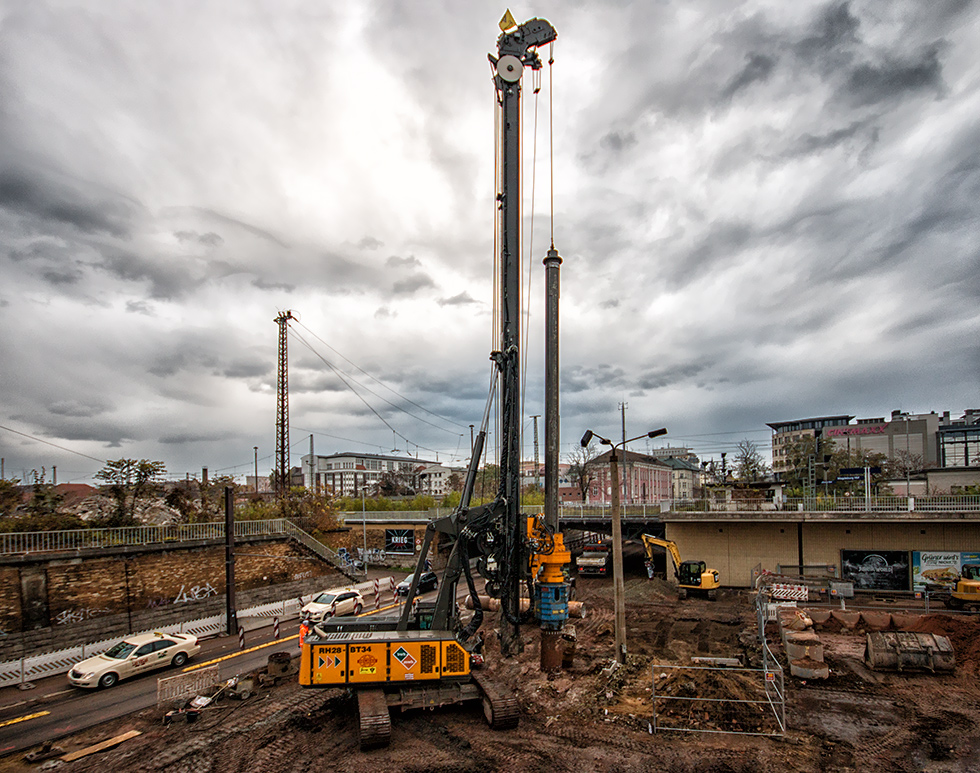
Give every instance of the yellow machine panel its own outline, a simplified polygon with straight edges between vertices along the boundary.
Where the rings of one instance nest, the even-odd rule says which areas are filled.
[[[387,681],[387,644],[383,642],[367,642],[347,645],[348,681],[352,683]]]
[[[455,640],[443,642],[442,658],[443,670],[443,676],[465,675],[470,673],[470,662],[469,655]]]
[[[439,642],[427,642],[399,641],[388,644],[391,653],[389,681],[423,680],[440,678],[440,671]]]
[[[357,684],[433,680],[443,677],[464,677],[470,674],[470,654],[449,635],[426,631],[392,632],[361,633],[353,641],[349,635],[329,634],[324,637],[309,637],[303,648],[300,671],[300,685],[312,687]]]

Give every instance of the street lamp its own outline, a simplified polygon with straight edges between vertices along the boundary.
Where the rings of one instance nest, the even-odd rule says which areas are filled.
[[[610,446],[610,469],[612,492],[612,510],[611,515],[612,531],[615,625],[615,660],[620,664],[625,664],[626,652],[625,609],[622,546],[622,518],[620,498],[617,446],[622,446],[624,451],[628,443],[643,438],[653,438],[667,434],[667,428],[661,428],[622,442],[617,444],[610,440],[596,434],[591,430],[587,430],[581,440],[581,446],[586,448],[594,437],[598,438],[601,444]]]
[[[257,455],[258,447],[254,445],[253,449],[254,455],[254,469],[255,473],[254,484],[254,491],[257,496],[258,492],[258,457]]]

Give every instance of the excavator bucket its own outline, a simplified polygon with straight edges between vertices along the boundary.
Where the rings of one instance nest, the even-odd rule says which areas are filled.
[[[927,633],[898,631],[868,632],[865,653],[865,663],[873,670],[926,670],[932,672],[952,672],[955,668],[955,654],[948,637]]]

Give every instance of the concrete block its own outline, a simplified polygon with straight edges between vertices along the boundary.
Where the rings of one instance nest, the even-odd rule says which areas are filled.
[[[896,613],[892,613],[892,623],[896,629],[906,631],[912,631],[916,630],[921,626],[924,616],[916,614]]]
[[[812,660],[805,658],[795,659],[790,661],[790,672],[792,676],[804,679],[825,679],[829,678],[830,672],[829,666],[825,663]]]
[[[805,658],[818,662],[824,662],[824,648],[817,634],[811,631],[788,633],[785,644],[786,655],[790,661]]]
[[[861,617],[861,612],[850,612],[836,609],[831,611],[831,617],[847,629],[853,629],[859,624]]]
[[[890,629],[892,622],[892,614],[886,611],[882,612],[868,611],[866,610],[861,612],[861,621],[867,630],[878,631],[884,631]]]
[[[831,610],[827,609],[807,609],[806,611],[815,627],[821,626],[827,623],[831,617]]]

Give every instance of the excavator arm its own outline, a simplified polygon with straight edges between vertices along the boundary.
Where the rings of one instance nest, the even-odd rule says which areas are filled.
[[[664,548],[671,556],[674,566],[674,575],[678,578],[678,573],[681,562],[681,558],[676,544],[672,541],[660,539],[646,534],[641,534],[648,560],[652,562],[654,555],[654,548],[659,547]]]

